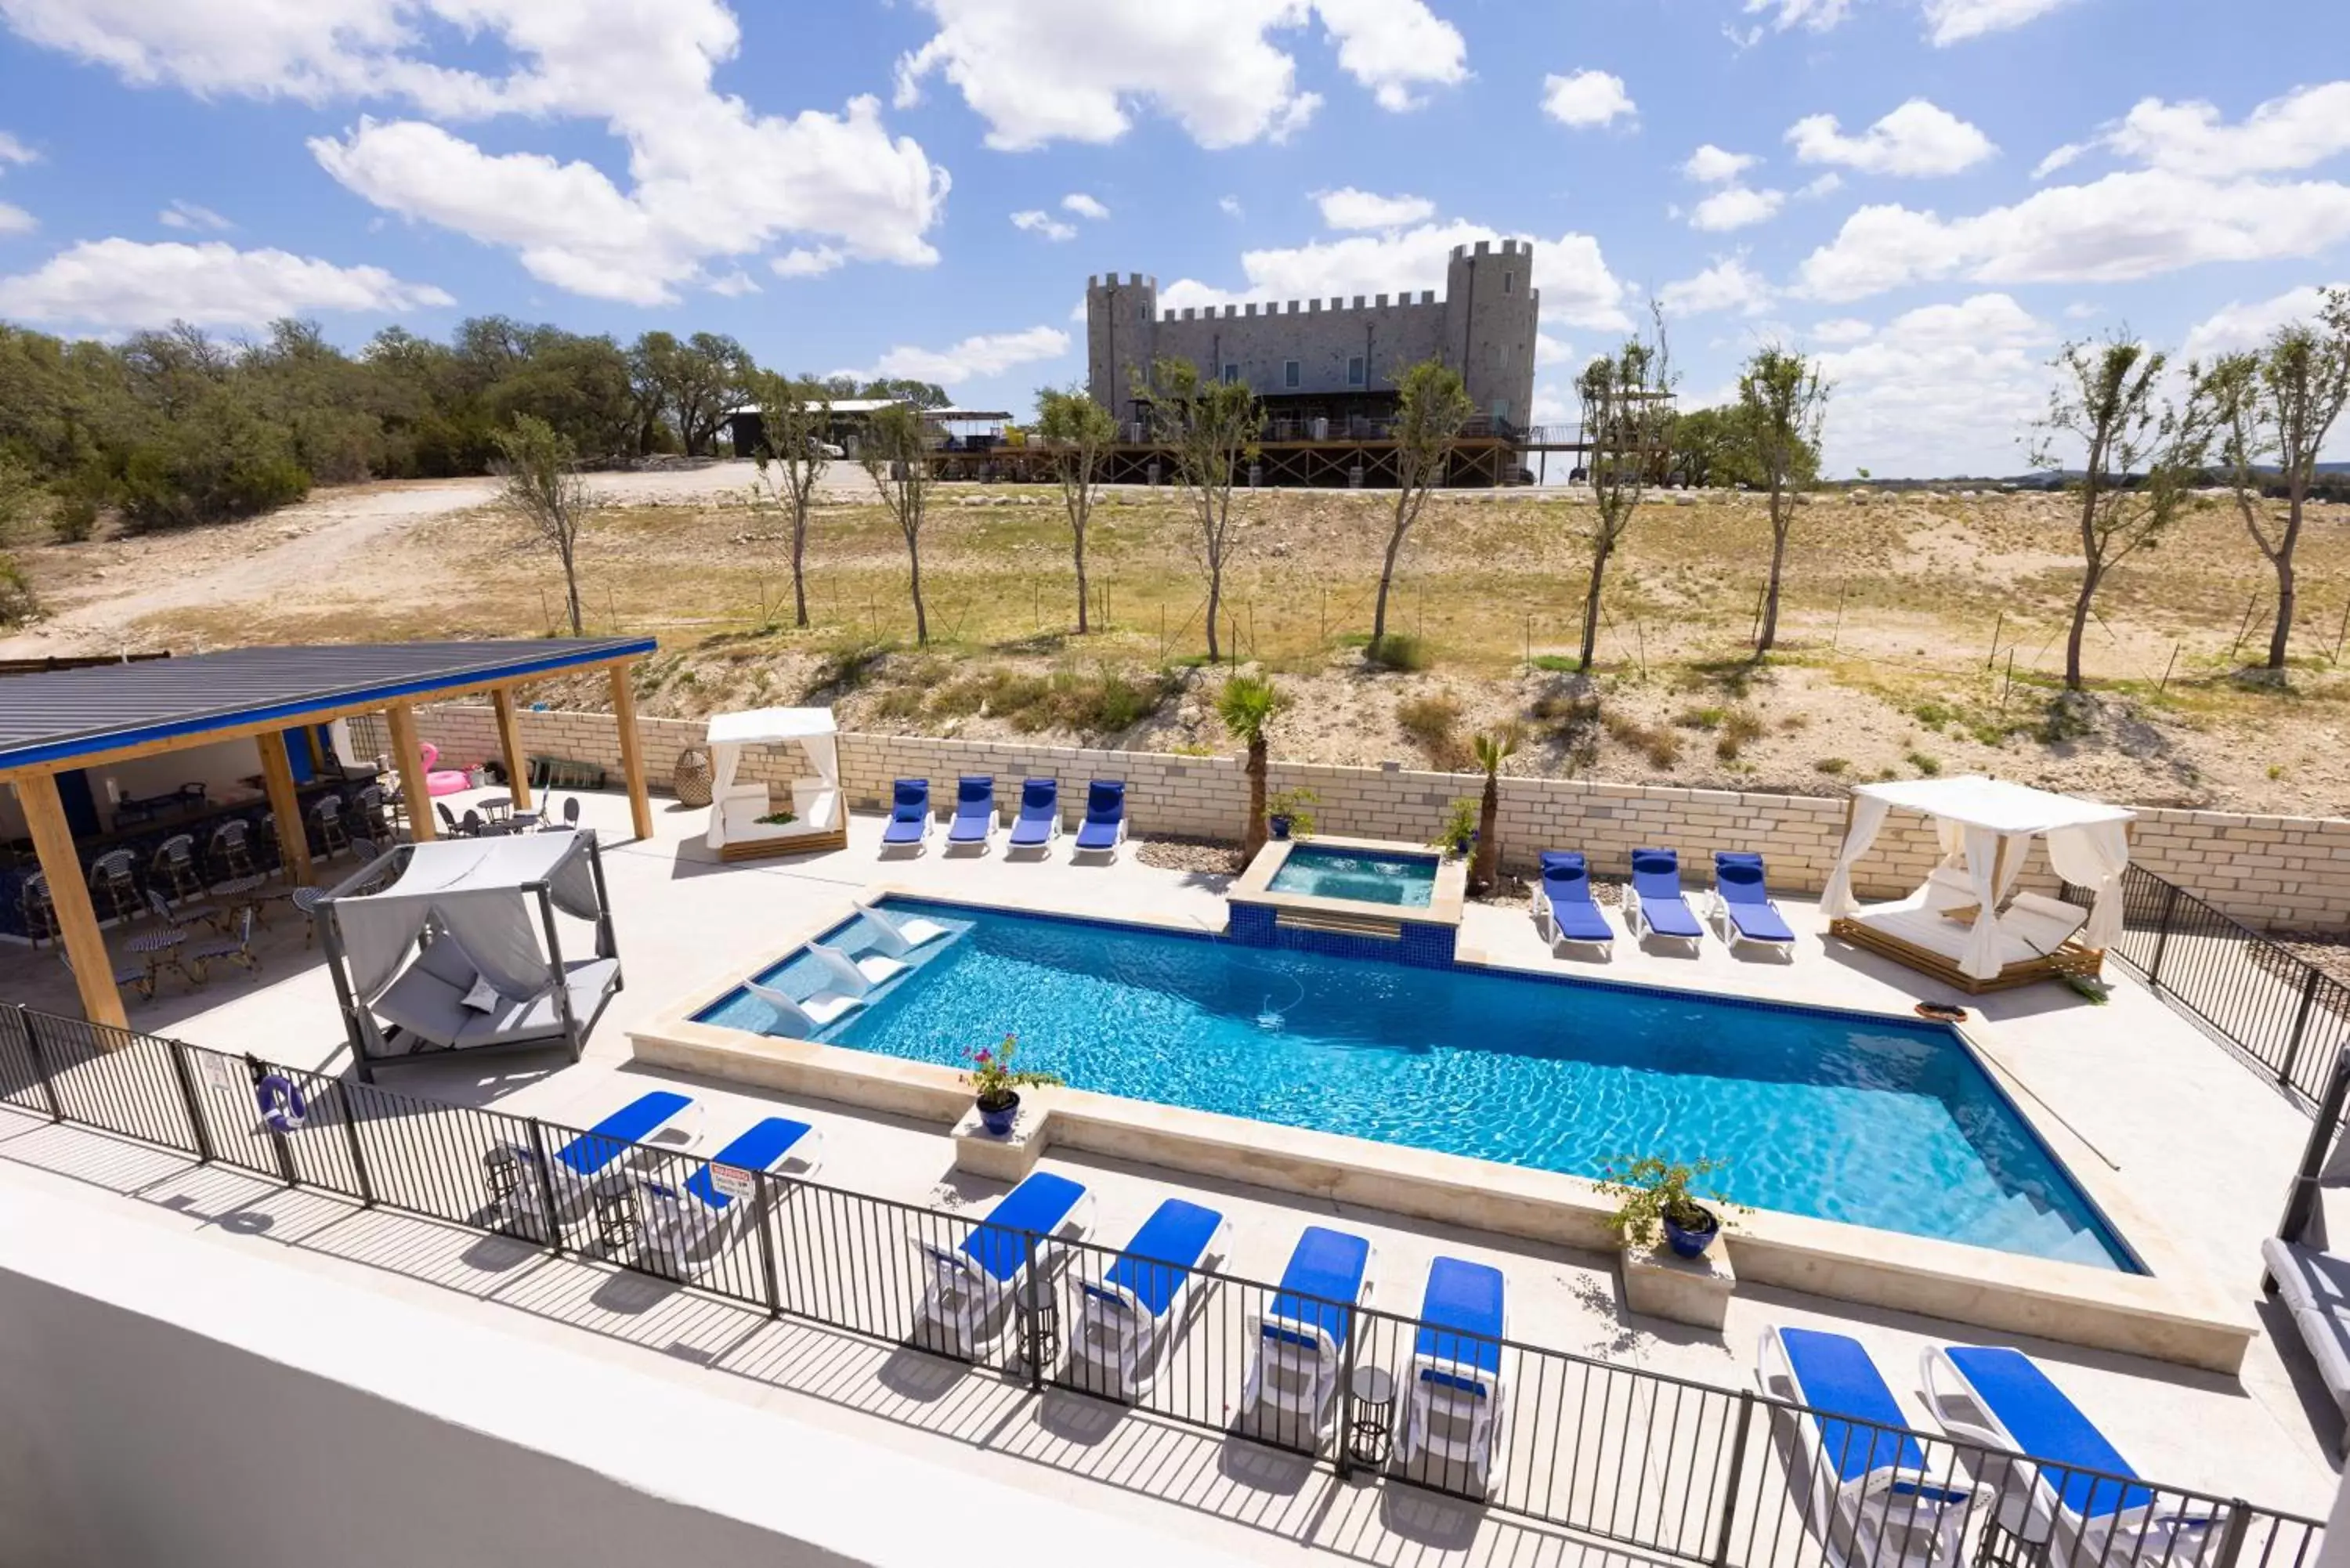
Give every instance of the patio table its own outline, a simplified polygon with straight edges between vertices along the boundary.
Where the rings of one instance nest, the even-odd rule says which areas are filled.
[[[173,927],[149,930],[130,938],[124,944],[127,952],[140,959],[146,967],[151,995],[158,975],[164,969],[175,970],[192,985],[199,984],[182,961],[178,950],[186,943],[188,933],[183,928]]]

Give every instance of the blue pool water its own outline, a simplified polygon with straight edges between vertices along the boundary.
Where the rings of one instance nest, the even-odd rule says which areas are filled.
[[[1022,1066],[1055,1071],[1077,1087],[1554,1171],[1595,1176],[1616,1156],[1651,1154],[1729,1160],[1718,1184],[1738,1203],[2137,1272],[2137,1266],[2066,1173],[1949,1029],[1815,1010],[1758,1006],[1673,992],[1261,950],[1136,928],[892,899],[888,908],[935,920],[952,934],[917,951],[918,964],[822,1036],[846,1047],[960,1067],[968,1051],[1017,1033]],[[702,1011],[702,1020],[764,1033],[775,1023],[766,1006],[739,989]],[[761,978],[797,995],[817,989],[814,965],[800,958]],[[864,940],[857,920],[830,939],[856,950]]]
[[[1434,856],[1383,855],[1302,845],[1293,848],[1268,885],[1268,891],[1371,902],[1403,907],[1427,908],[1430,903],[1438,862]]]

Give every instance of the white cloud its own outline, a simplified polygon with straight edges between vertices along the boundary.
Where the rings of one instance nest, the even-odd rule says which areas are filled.
[[[1765,279],[1746,265],[1743,257],[1732,256],[1720,261],[1694,276],[1667,284],[1658,296],[1669,317],[1686,317],[1735,309],[1752,315],[1766,309],[1774,293]]]
[[[2019,472],[2024,464],[2017,439],[2043,410],[2051,374],[2045,362],[2055,336],[2009,296],[1993,293],[1908,311],[1855,346],[1820,355],[1821,372],[1835,389],[1825,425],[1825,466],[1836,473],[1865,466],[1880,475],[2002,474]]]
[[[282,317],[329,310],[382,314],[452,305],[452,296],[435,286],[408,283],[374,265],[343,266],[276,249],[239,250],[224,242],[143,244],[120,237],[74,244],[31,272],[0,279],[0,317],[117,331],[160,326],[179,318],[203,327],[257,327]]]
[[[2262,347],[2278,330],[2293,324],[2315,322],[2324,303],[2324,286],[2313,285],[2293,289],[2265,300],[2250,303],[2232,301],[2190,330],[2179,354],[2182,359],[2208,359],[2217,355]],[[2350,281],[2325,286],[2334,288],[2350,287]]]
[[[1775,216],[1785,202],[1784,192],[1775,190],[1755,190],[1733,184],[1714,192],[1698,203],[1690,214],[1690,223],[1694,228],[1712,232],[1728,232],[1762,223]]]
[[[1714,184],[1730,182],[1761,161],[1757,156],[1729,151],[1711,143],[1700,146],[1681,166],[1684,176],[1698,182]]]
[[[2070,0],[1925,0],[1924,10],[1931,43],[1941,47],[2024,26],[2065,4]]]
[[[1535,362],[1539,366],[1566,363],[1572,360],[1574,352],[1570,344],[1551,335],[1538,331],[1536,336]]]
[[[941,351],[898,345],[881,355],[869,375],[880,377],[901,377],[951,385],[971,379],[998,376],[1022,364],[1056,358],[1069,351],[1071,335],[1055,327],[1038,326],[1022,331],[973,336]]]
[[[1399,228],[1430,219],[1436,212],[1436,202],[1422,197],[1409,195],[1384,196],[1349,187],[1314,194],[1326,226],[1344,230],[1379,230]]]
[[[1636,119],[1638,108],[1627,93],[1623,78],[1604,71],[1586,68],[1567,76],[1546,75],[1542,107],[1546,115],[1570,127],[1583,130],[1607,126],[1619,118]]]
[[[1244,209],[1237,198],[1230,195],[1226,195],[1220,198],[1218,202],[1219,210],[1227,216],[1237,218],[1244,216]]]
[[[1074,239],[1077,231],[1074,225],[1055,219],[1042,210],[1026,210],[1011,213],[1010,220],[1015,228],[1036,234],[1051,242],[1061,242]]]
[[[1844,184],[1843,177],[1833,170],[1821,174],[1799,189],[1795,193],[1798,199],[1808,200],[1823,199],[1840,191]]]
[[[37,226],[36,220],[24,209],[6,202],[0,202],[0,234],[30,232]]]
[[[0,131],[0,165],[30,163],[36,161],[38,156],[29,145],[8,132]]]
[[[1745,0],[1743,10],[1746,15],[1765,15],[1773,30],[1784,31],[1798,26],[1813,31],[1827,31],[1840,25],[1849,15],[1853,0]]]
[[[2090,144],[2074,142],[2061,144],[2042,158],[2033,167],[2031,177],[2037,182],[2072,165],[2091,150]]]
[[[2088,301],[2076,301],[2066,306],[2063,313],[2068,320],[2085,320],[2093,319],[2103,313],[2103,306]]]
[[[745,272],[738,269],[713,279],[705,286],[709,291],[724,297],[734,298],[763,292],[757,283]]]
[[[1818,322],[1810,330],[1808,336],[1812,341],[1827,347],[1843,347],[1864,340],[1874,333],[1873,324],[1855,317],[1838,317]]]
[[[1836,116],[1820,113],[1798,120],[1785,135],[1801,161],[1840,165],[1866,172],[1912,177],[1950,175],[1991,158],[1997,149],[1979,129],[1923,99],[1910,99],[1856,137],[1842,133]]]
[[[2087,185],[2046,187],[2016,204],[1952,220],[1892,204],[1865,206],[1849,217],[1833,242],[1814,251],[1800,267],[1801,292],[1824,300],[1849,299],[1914,283],[1954,276],[1991,283],[2109,282],[2141,278],[2203,262],[2274,259],[2308,255],[2350,236],[2350,186],[2325,182],[2208,182],[2156,171],[2115,173]]]
[[[2203,101],[2168,103],[2153,98],[2143,99],[2098,139],[2116,153],[2150,166],[2210,179],[2304,169],[2350,150],[2350,79],[2301,88],[2257,106],[2240,125],[2226,125],[2217,107]]]
[[[1145,108],[1172,117],[1203,147],[1221,148],[1291,135],[1309,119],[1321,100],[1297,87],[1295,60],[1268,36],[1301,26],[1316,15],[1338,50],[1338,65],[1391,110],[1410,108],[1418,87],[1455,84],[1466,78],[1465,47],[1457,30],[1412,0],[921,0],[939,23],[937,34],[898,63],[898,101],[901,107],[916,102],[928,78],[941,75],[988,125],[988,146],[1020,151],[1064,140],[1097,143],[1114,140],[1131,127],[1134,110]]]
[[[844,265],[847,258],[834,247],[819,245],[813,247],[796,247],[770,261],[771,269],[779,275],[789,278],[818,276],[835,270]]]
[[[157,221],[163,226],[175,229],[224,232],[236,226],[222,215],[203,206],[175,198],[157,214]]]
[[[1107,221],[1111,215],[1106,205],[1089,194],[1082,192],[1070,192],[1062,199],[1061,205],[1063,209],[1082,217],[1095,221]]]

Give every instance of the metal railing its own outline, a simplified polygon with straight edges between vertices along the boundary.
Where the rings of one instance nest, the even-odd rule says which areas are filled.
[[[2166,1002],[2271,1078],[2305,1108],[2314,1107],[2323,1096],[2335,1055],[2350,1039],[2350,987],[2178,885],[2132,864],[2124,872],[2125,932],[2106,951]],[[2091,894],[2068,885],[2065,897],[2085,906]]]
[[[2069,1568],[2313,1568],[2324,1532],[2318,1521],[2213,1494],[2020,1457],[1990,1445],[1810,1409],[1785,1393],[1731,1389],[1499,1337],[1486,1338],[1359,1303],[1323,1300],[1222,1271],[1141,1262],[1083,1240],[1028,1232],[766,1171],[722,1168],[674,1147],[607,1140],[541,1120],[453,1105],[0,1003],[0,1105],[163,1147],[266,1179],[522,1241],[707,1293],[767,1314],[958,1359],[1034,1397],[1069,1392],[1290,1455],[1359,1482],[1428,1489],[1615,1546],[1707,1568],[1955,1568],[1991,1561]],[[973,1276],[960,1265],[983,1252],[1009,1266]],[[261,1111],[265,1079],[277,1119]]]

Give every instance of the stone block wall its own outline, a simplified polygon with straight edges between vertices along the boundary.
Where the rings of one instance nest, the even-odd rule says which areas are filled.
[[[1825,884],[1846,826],[1844,798],[1505,777],[1500,797],[1504,865],[1525,870],[1542,847],[1582,848],[1599,876],[1626,875],[1633,848],[1652,844],[1679,850],[1690,887],[1706,886],[1711,855],[1718,849],[1759,849],[1768,857],[1775,888],[1813,896]],[[958,774],[993,774],[1007,803],[1024,776],[1056,776],[1070,820],[1081,811],[1087,779],[1126,779],[1130,820],[1138,835],[1236,839],[1247,805],[1246,777],[1237,755],[1195,756],[849,732],[839,737],[844,785],[854,808],[880,809],[896,776],[929,777],[936,802],[950,803]],[[2134,859],[2257,928],[2334,929],[2350,927],[2350,819],[2276,817],[2156,808],[2142,810],[2133,834]],[[1274,763],[1271,787],[1313,790],[1320,832],[1423,843],[1436,832],[1451,800],[1480,794],[1480,775]],[[1855,879],[1864,898],[1897,897],[1920,884],[1939,856],[1926,822],[1898,813],[1888,821]],[[525,750],[619,766],[618,737],[611,714],[525,711],[518,715]],[[468,766],[497,753],[494,721],[488,706],[448,705],[418,710],[420,734],[442,747],[445,766]],[[653,787],[666,790],[678,752],[701,742],[702,722],[644,718],[639,723]],[[797,747],[748,752],[741,776],[783,784],[803,769]],[[389,749],[380,720],[352,720],[353,746],[363,756]],[[2022,884],[2053,891],[2057,881],[2038,852],[2023,872]]]

